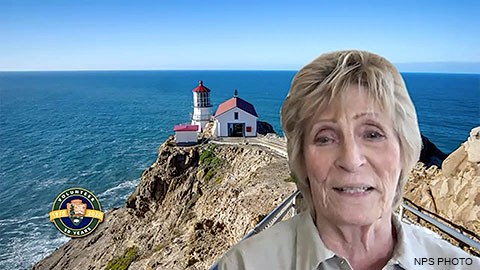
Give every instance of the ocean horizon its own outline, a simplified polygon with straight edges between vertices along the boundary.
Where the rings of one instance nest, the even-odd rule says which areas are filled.
[[[209,69],[181,69],[183,68],[174,69],[168,68],[170,69],[67,69],[37,70],[33,69],[31,70],[0,70],[0,73],[45,73],[52,72],[50,73],[73,72],[246,72],[291,72],[296,73],[298,69],[279,68],[263,69],[243,69],[239,68],[225,69],[219,69],[215,68]],[[449,74],[480,75],[480,63],[473,63],[471,64],[477,68],[467,69],[458,69],[454,71],[448,69],[444,70],[428,71],[429,70],[423,71],[412,66],[408,63],[400,63],[400,65],[405,65],[406,68],[401,71],[398,69],[401,74]],[[466,65],[462,62],[459,62],[458,65]],[[425,63],[427,68],[429,63]]]
[[[70,239],[61,234],[49,220],[48,213],[57,194],[70,187],[83,187],[96,194],[104,211],[124,205],[126,199],[136,187],[142,172],[155,161],[157,149],[173,132],[173,125],[181,123],[188,123],[192,109],[192,91],[201,79],[205,86],[211,89],[212,114],[219,104],[233,96],[234,90],[238,89],[238,96],[254,105],[260,120],[269,122],[278,134],[282,135],[279,117],[280,107],[289,89],[295,70],[104,70],[96,71],[0,71],[0,208],[0,269],[26,269]],[[403,76],[417,111],[421,132],[441,150],[446,153],[452,152],[466,140],[472,128],[480,125],[480,73],[426,73],[404,72]]]

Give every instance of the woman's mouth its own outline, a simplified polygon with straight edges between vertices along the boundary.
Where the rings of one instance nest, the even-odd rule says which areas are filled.
[[[333,189],[338,192],[348,194],[360,194],[369,192],[375,189],[371,186],[362,186],[360,187],[334,187]]]

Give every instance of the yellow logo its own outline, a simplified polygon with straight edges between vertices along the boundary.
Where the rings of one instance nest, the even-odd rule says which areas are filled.
[[[104,217],[99,201],[93,193],[83,188],[70,188],[60,193],[56,198],[53,204],[52,210],[49,214],[51,223],[52,221],[61,233],[71,237],[82,237],[87,235],[94,231],[99,223],[103,221]]]

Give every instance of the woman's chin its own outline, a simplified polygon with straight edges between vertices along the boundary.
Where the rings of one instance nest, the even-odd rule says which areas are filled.
[[[372,212],[366,213],[346,213],[338,216],[336,221],[338,225],[349,225],[362,226],[366,226],[374,224],[374,223],[379,221],[379,217],[381,216],[378,211],[377,212],[371,213]]]
[[[318,217],[319,216],[330,221],[330,223],[334,223],[338,225],[356,225],[361,226],[370,225],[378,221],[387,214],[381,204],[371,203],[366,204],[348,204],[332,205],[327,209],[322,209],[316,213]],[[390,218],[388,216],[388,221]],[[329,213],[326,215],[324,214]]]

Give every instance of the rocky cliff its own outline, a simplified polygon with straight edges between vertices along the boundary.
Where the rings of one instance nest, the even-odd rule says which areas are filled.
[[[267,122],[263,121],[257,120],[257,133],[260,134],[264,135],[271,134],[276,134],[276,132],[274,130],[272,125]]]
[[[218,257],[239,240],[258,222],[287,196],[296,189],[290,178],[286,159],[267,149],[252,145],[233,146],[208,144],[190,147],[175,147],[171,138],[159,147],[158,157],[154,164],[144,172],[135,191],[128,199],[125,207],[109,210],[103,223],[90,236],[72,240],[35,265],[33,269],[208,269]],[[443,161],[442,170],[434,165],[427,168],[421,163],[411,172],[405,196],[414,202],[453,221],[479,234],[480,206],[480,128],[473,131],[468,141]]]
[[[467,141],[461,145],[458,149],[453,152],[443,161],[441,170],[436,166],[432,166],[427,169],[422,163],[418,163],[416,167],[411,174],[405,190],[405,197],[428,210],[434,212],[458,225],[460,225],[474,232],[478,235],[480,234],[480,127],[473,128]]]
[[[73,239],[34,266],[33,269],[208,269],[218,257],[239,240],[259,221],[288,195],[295,190],[295,186],[289,182],[289,171],[285,159],[267,149],[255,146],[224,146],[209,144],[191,147],[175,147],[171,138],[159,147],[157,161],[144,172],[134,193],[129,197],[125,207],[111,210],[105,214],[106,219],[92,234],[84,238]]]

